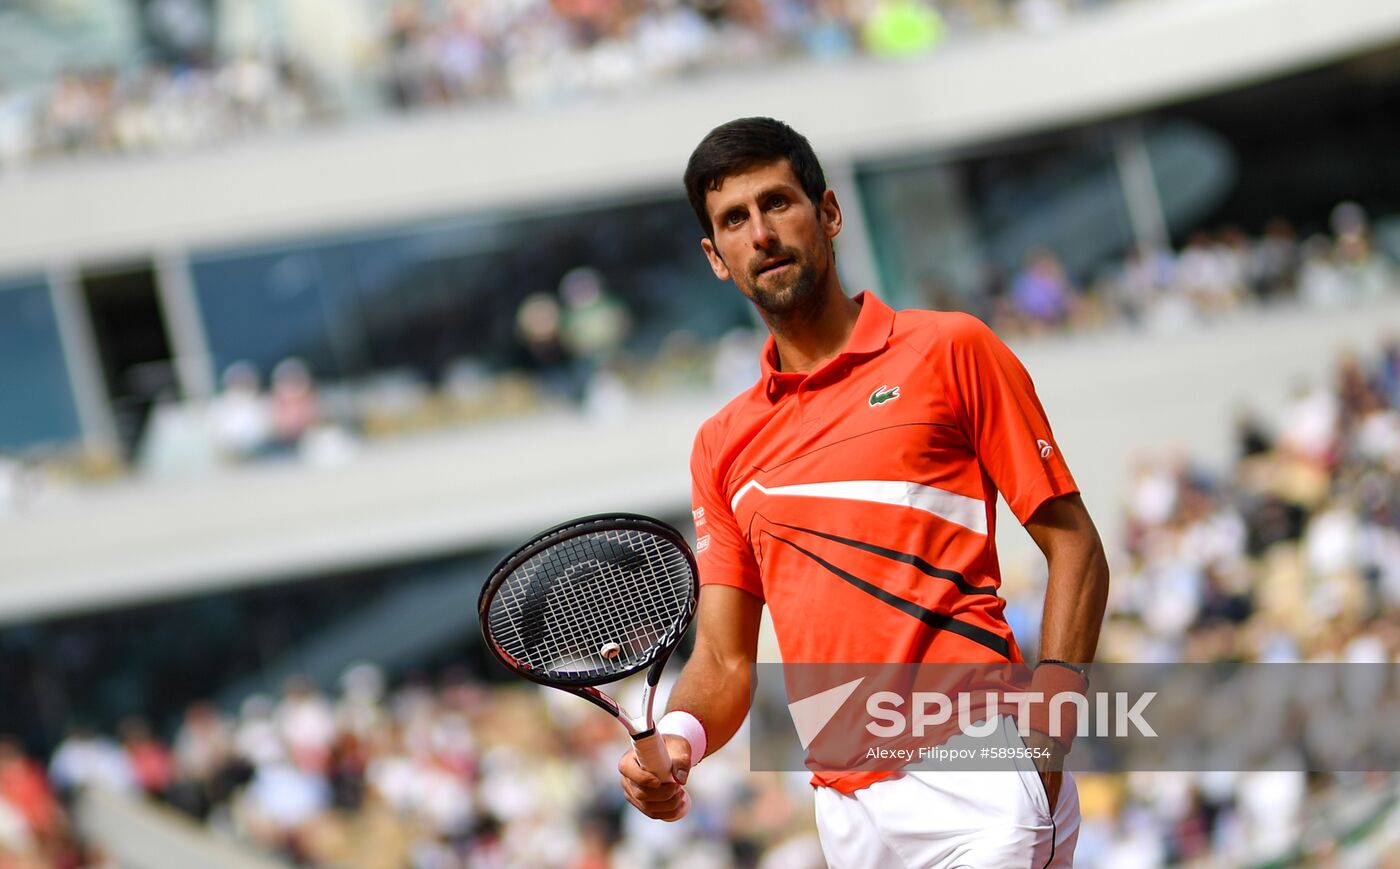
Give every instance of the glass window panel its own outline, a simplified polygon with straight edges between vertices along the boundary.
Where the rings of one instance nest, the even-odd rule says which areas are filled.
[[[0,283],[0,450],[15,450],[68,444],[81,439],[81,429],[61,344],[55,313],[47,284],[40,278]]]
[[[1184,244],[1189,233],[1197,228],[1225,202],[1239,182],[1241,164],[1228,141],[1213,131],[1188,121],[1170,120],[1147,127],[1144,132],[1144,141],[1165,220],[1173,240],[1179,245]],[[1270,208],[1278,208],[1278,198],[1266,198]],[[1270,186],[1270,194],[1277,191]]]
[[[318,376],[331,379],[405,367],[435,381],[456,360],[469,359],[496,370],[528,366],[532,360],[517,338],[516,318],[523,299],[540,292],[558,298],[562,279],[574,268],[589,267],[600,277],[606,293],[626,309],[632,324],[623,349],[644,362],[674,333],[687,332],[704,342],[753,319],[739,291],[716,282],[699,248],[700,231],[686,201],[638,202],[565,213],[454,220],[306,242],[289,248],[211,253],[192,257],[192,267],[213,354],[220,369],[241,358],[254,362],[263,372],[291,354],[307,359]]]
[[[909,304],[947,308],[952,298],[968,300],[979,291],[985,255],[975,224],[975,215],[964,200],[959,174],[954,166],[924,165],[871,171],[858,175],[885,295]]]
[[[1131,224],[1123,197],[1115,158],[1108,137],[1095,133],[1086,133],[970,161],[967,165],[968,193],[977,210],[979,226],[990,258],[1004,270],[1020,268],[1029,253],[1038,247],[1048,247],[1056,253],[1072,276],[1082,283],[1092,278],[1098,269],[1122,255],[1132,243]]]
[[[320,259],[312,252],[300,248],[193,257],[191,266],[212,355],[218,372],[240,359],[252,363],[265,375],[282,359],[300,356],[318,376],[333,377],[343,372],[332,335]]]
[[[988,290],[1022,268],[1033,251],[1046,247],[1056,255],[1076,284],[1087,286],[1103,268],[1121,257],[1133,243],[1132,230],[1109,137],[1096,128],[1043,138],[1007,143],[959,158],[931,156],[869,167],[859,173],[861,193],[874,231],[876,252],[884,283],[930,305],[983,311]]]

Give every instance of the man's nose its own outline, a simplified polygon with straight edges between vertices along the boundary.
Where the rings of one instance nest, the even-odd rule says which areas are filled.
[[[750,221],[751,241],[756,249],[766,249],[776,241],[776,235],[769,224],[766,216],[761,215],[758,219]]]

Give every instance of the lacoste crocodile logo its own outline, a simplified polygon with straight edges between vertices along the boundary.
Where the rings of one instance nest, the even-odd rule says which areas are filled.
[[[897,399],[900,395],[900,386],[889,387],[883,385],[872,393],[869,399],[869,406],[875,407],[892,400]]]

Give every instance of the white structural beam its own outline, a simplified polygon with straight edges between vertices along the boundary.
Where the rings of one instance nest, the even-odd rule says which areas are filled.
[[[70,263],[50,265],[47,274],[58,333],[85,447],[96,454],[110,454],[119,448],[119,441],[95,337],[84,301],[79,276]]]
[[[163,318],[174,357],[175,370],[182,395],[188,400],[200,400],[212,397],[216,391],[216,377],[187,257],[183,251],[167,248],[157,252],[154,260],[155,280]]]

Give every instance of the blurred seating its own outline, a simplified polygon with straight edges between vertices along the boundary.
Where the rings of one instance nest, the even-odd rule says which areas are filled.
[[[65,794],[99,782],[170,804],[218,829],[299,865],[354,867],[600,866],[625,865],[821,867],[820,851],[803,801],[809,788],[804,776],[752,775],[742,751],[710,758],[691,819],[671,827],[642,822],[621,800],[612,771],[627,742],[619,727],[579,699],[522,685],[488,686],[460,673],[447,674],[435,685],[414,681],[390,691],[377,668],[363,663],[345,671],[337,697],[326,696],[301,678],[289,679],[281,697],[253,695],[231,716],[202,703],[190,707],[169,749],[152,739],[141,723],[130,723],[124,744],[81,730],[61,742],[50,763],[50,777]]]
[[[32,79],[37,62],[0,64],[0,169],[74,154],[163,152],[219,144],[241,136],[334,122],[375,113],[507,100],[541,102],[630,90],[655,81],[803,56],[824,59],[869,55],[892,58],[918,56],[976,33],[1013,28],[1047,31],[1078,9],[1104,4],[1107,0],[902,0],[872,4],[855,0],[668,0],[631,4],[527,0],[521,3],[405,0],[383,4],[353,0],[314,9],[289,6],[275,23],[240,2],[209,4],[180,0],[151,4],[115,0],[116,20],[146,21],[144,44],[134,40],[121,62],[110,45],[92,53],[93,67],[73,64],[51,80]],[[7,16],[12,25],[30,32],[66,17],[40,3]],[[3,87],[6,74],[26,76]]]
[[[1278,429],[1272,431],[1254,412],[1240,415],[1236,462],[1230,467],[1210,470],[1179,454],[1145,458],[1132,471],[1122,563],[1117,564],[1099,659],[1112,662],[1400,662],[1400,429],[1400,408],[1391,389],[1400,363],[1400,340],[1392,339],[1364,355],[1341,355],[1333,382],[1301,386],[1288,406],[1277,409]],[[1273,772],[1095,774],[1080,777],[1085,820],[1076,865],[1109,867],[1179,865],[1323,865],[1354,852],[1400,857],[1395,841],[1374,848],[1376,819],[1390,816],[1400,779],[1392,774]],[[1013,624],[1038,617],[1040,594],[1034,585],[1007,591]]]
[[[213,826],[304,865],[403,866],[821,866],[803,774],[750,773],[743,734],[694,779],[695,812],[677,826],[648,823],[622,803],[612,770],[626,742],[617,726],[578,698],[524,685],[486,685],[480,673],[446,672],[433,683],[412,679],[392,689],[378,668],[362,663],[347,670],[334,697],[298,677],[288,680],[281,696],[248,696],[236,713],[194,703],[167,743],[138,720],[123,724],[121,742],[79,728],[57,747],[46,783],[12,743],[0,743],[0,849],[78,848],[62,836],[57,846],[39,844],[61,816],[49,792],[67,796],[91,782],[165,801]],[[1303,387],[1266,422],[1261,409],[1240,415],[1235,462],[1212,470],[1183,455],[1145,456],[1131,472],[1123,561],[1117,564],[1100,660],[1130,662],[1400,662],[1400,337],[1340,356],[1330,382]],[[1084,774],[1080,780],[1084,819],[1077,865],[1088,867],[1302,863],[1347,859],[1374,866],[1400,855],[1392,829],[1400,777],[1386,773],[1318,774],[1280,770],[1252,772]],[[1036,583],[1010,580],[1004,588],[1008,617],[1032,651],[1042,595]]]

